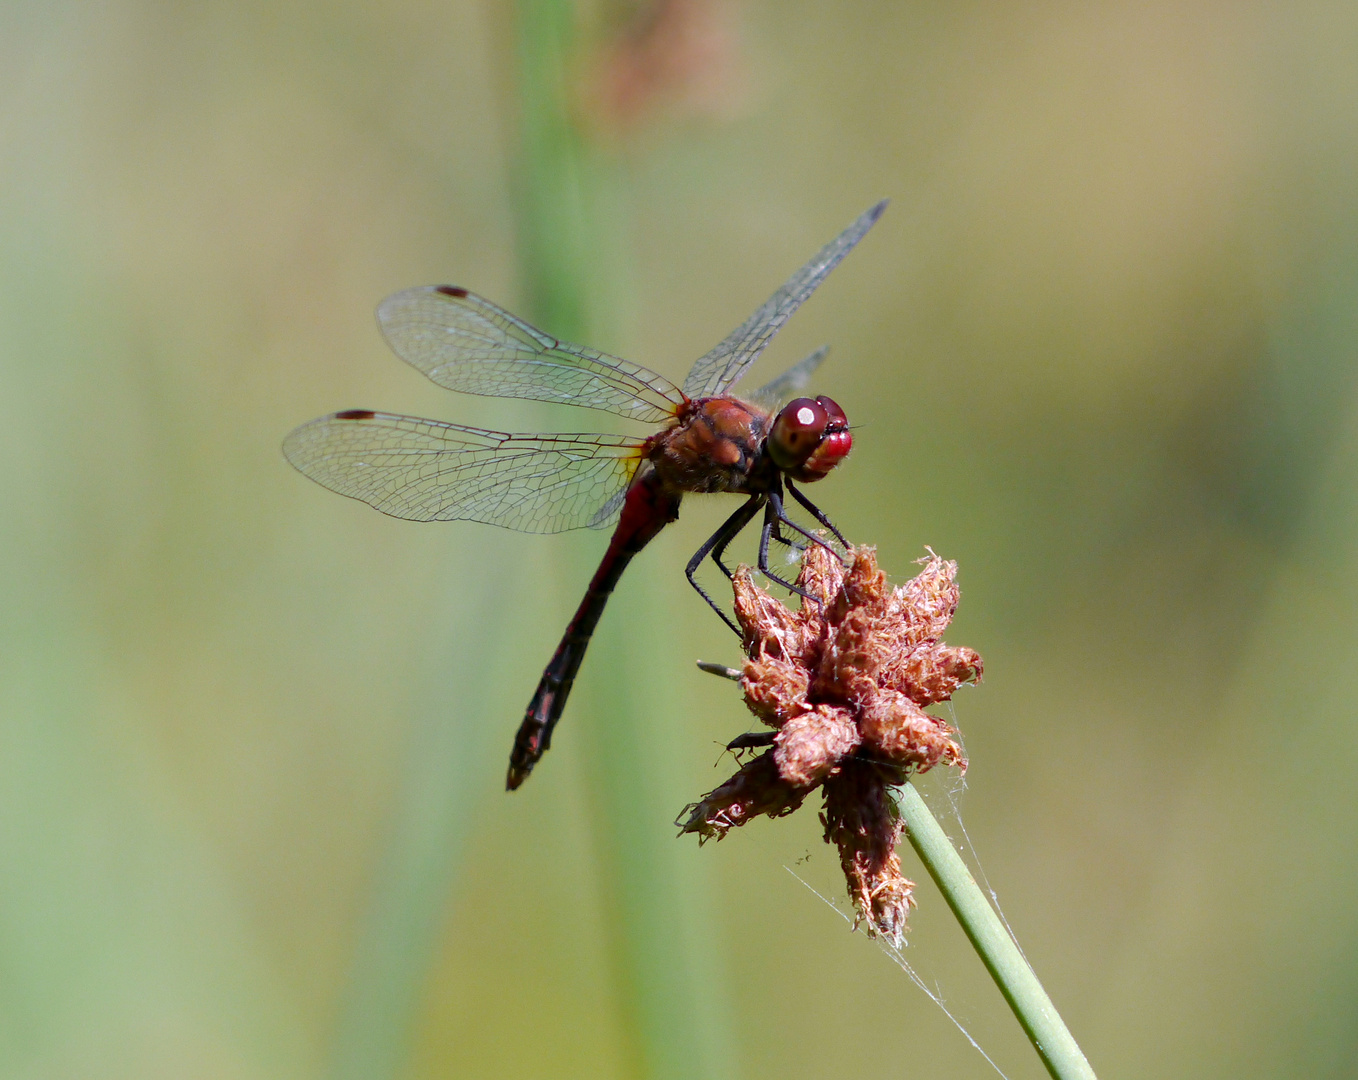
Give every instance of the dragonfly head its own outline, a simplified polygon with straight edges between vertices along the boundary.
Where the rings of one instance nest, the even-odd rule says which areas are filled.
[[[767,440],[768,453],[776,466],[798,482],[812,482],[827,475],[851,450],[852,438],[845,413],[831,398],[822,396],[815,398],[797,398],[787,404],[776,417]]]

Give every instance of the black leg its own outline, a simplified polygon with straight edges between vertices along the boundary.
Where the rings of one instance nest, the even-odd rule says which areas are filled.
[[[742,631],[732,618],[717,604],[695,578],[696,571],[709,554],[715,551],[719,557],[732,540],[748,523],[763,503],[765,496],[756,494],[752,496],[734,513],[721,526],[698,550],[689,561],[685,570],[688,581],[699,594],[737,635],[743,637]],[[714,560],[728,577],[733,576],[715,555]]]
[[[781,501],[777,507],[778,521],[788,526],[805,537],[812,542],[820,546],[833,555],[838,559],[839,555],[824,539],[806,530],[786,516]]]
[[[781,523],[775,519],[771,532],[771,539],[799,553],[805,550],[805,545],[782,536]]]
[[[797,502],[805,509],[812,514],[819,523],[830,530],[833,534],[846,549],[850,546],[845,538],[823,512],[802,493],[796,488],[790,480],[785,480],[788,491]]]
[[[758,567],[765,577],[807,600],[819,603],[818,599],[796,585],[773,573],[768,564],[768,546],[773,530],[780,521],[790,525],[824,546],[822,541],[801,529],[787,519],[782,507],[782,501],[779,493],[771,491],[768,495],[768,503],[765,513],[765,519],[761,533]]]
[[[723,525],[721,532],[725,533],[712,549],[711,556],[714,562],[729,580],[733,578],[733,573],[723,561],[723,556],[730,543],[753,517],[765,496],[754,496],[746,504],[742,506],[741,511],[750,511],[740,521],[739,525],[727,533],[726,528],[737,515]]]

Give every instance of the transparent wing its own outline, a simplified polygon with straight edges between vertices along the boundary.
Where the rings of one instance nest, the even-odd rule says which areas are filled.
[[[638,440],[603,434],[510,434],[407,416],[354,410],[317,419],[292,431],[283,443],[284,456],[303,474],[331,490],[362,501],[392,516],[421,521],[468,519],[527,532],[552,533],[585,526],[604,527],[616,516],[628,483],[640,458]]]
[[[684,382],[683,392],[693,398],[723,394],[740,378],[768,344],[772,337],[873,225],[885,209],[888,201],[884,200],[864,213],[837,238],[821,250],[744,323],[715,348],[696,362]]]
[[[741,397],[773,413],[808,385],[812,374],[828,354],[829,346],[824,345],[780,375],[763,386]]]
[[[555,339],[481,297],[454,286],[429,286],[407,289],[384,300],[376,312],[382,332],[396,354],[443,387],[472,394],[546,401],[591,407],[650,423],[670,418],[683,399],[677,387],[658,374],[624,360]]]

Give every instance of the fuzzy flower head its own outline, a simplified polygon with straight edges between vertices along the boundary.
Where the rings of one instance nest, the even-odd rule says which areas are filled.
[[[949,699],[959,685],[981,679],[983,661],[972,649],[947,646],[940,640],[957,607],[956,564],[930,553],[919,576],[901,586],[890,587],[870,546],[849,549],[847,571],[833,553],[815,544],[806,550],[797,585],[813,598],[793,611],[754,584],[749,569],[741,566],[734,577],[735,607],[746,657],[739,680],[747,707],[773,734],[747,743],[772,743],[767,751],[744,764],[733,777],[687,809],[680,828],[709,840],[759,815],[780,816],[794,811],[817,787],[823,791],[825,839],[836,846],[860,922],[898,944],[904,931],[914,885],[902,875],[896,849],[902,829],[889,788],[942,763],[967,768],[952,728],[924,708]]]

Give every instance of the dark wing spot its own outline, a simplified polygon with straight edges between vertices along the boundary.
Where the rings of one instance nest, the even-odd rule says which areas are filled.
[[[353,409],[339,412],[335,414],[335,418],[341,420],[368,420],[374,418],[375,414],[372,410]]]
[[[464,288],[446,285],[437,286],[435,291],[448,296],[456,298],[464,298],[468,295],[468,291]]]

